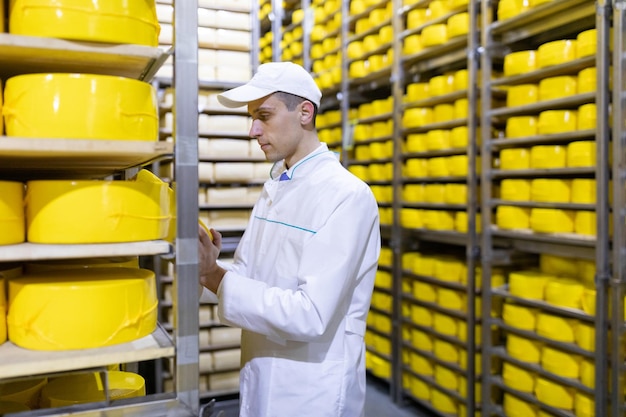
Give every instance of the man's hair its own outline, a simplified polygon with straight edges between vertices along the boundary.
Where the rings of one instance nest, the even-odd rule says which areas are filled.
[[[315,127],[315,121],[318,111],[317,107],[314,103],[307,99],[299,96],[284,92],[279,91],[274,93],[274,94],[280,101],[284,103],[288,111],[294,111],[297,106],[304,101],[310,101],[314,108],[313,123]]]

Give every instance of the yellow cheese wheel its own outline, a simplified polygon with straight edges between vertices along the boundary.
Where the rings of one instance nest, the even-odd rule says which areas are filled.
[[[42,389],[40,403],[41,408],[69,406],[76,404],[105,401],[104,379],[101,373],[91,373],[62,376],[52,380]],[[143,377],[135,373],[119,371],[109,371],[105,377],[108,384],[108,396],[110,400],[116,400],[137,397],[145,395],[145,381]]]
[[[401,208],[400,213],[400,218],[401,226],[407,228],[423,228],[424,226],[422,216],[422,211],[418,209],[406,208]]]
[[[505,130],[506,137],[511,138],[515,138],[532,136],[537,135],[538,131],[538,118],[535,116],[516,116],[508,119],[507,118]]]
[[[468,13],[464,12],[463,13],[459,13],[452,16],[447,20],[447,27],[448,37],[452,38],[465,35],[469,32],[469,23],[470,21]]]
[[[525,50],[509,53],[504,58],[504,75],[509,76],[518,75],[533,71],[537,69],[537,55],[535,50]]]
[[[535,395],[539,401],[553,407],[568,410],[572,410],[574,405],[574,397],[576,390],[567,386],[561,384],[538,376],[536,383]]]
[[[421,34],[411,34],[404,39],[403,45],[403,49],[402,51],[404,55],[408,55],[415,54],[421,51],[424,47]]]
[[[511,303],[505,302],[503,306],[502,319],[508,325],[517,328],[534,332],[536,325],[537,310]]]
[[[540,202],[561,202],[566,203],[570,202],[571,188],[571,180],[557,179],[540,178],[531,180],[531,201]]]
[[[35,378],[33,379],[29,379],[6,382],[0,382],[0,401],[8,401],[19,404],[28,408],[29,409],[34,409],[38,408],[38,402],[41,390],[49,380],[46,378]]]
[[[409,364],[412,371],[420,375],[425,376],[432,376],[434,372],[434,366],[433,362],[429,359],[414,352],[411,352],[409,358]]]
[[[530,168],[539,169],[562,168],[566,166],[567,154],[565,146],[559,145],[538,145],[532,147],[530,151]]]
[[[498,4],[497,10],[497,14],[498,20],[503,20],[511,18],[529,9],[528,2],[520,0],[501,0]]]
[[[417,8],[410,10],[407,14],[407,29],[414,29],[419,27],[426,23],[428,17],[426,8]]]
[[[24,193],[24,184],[20,182],[8,181],[0,181],[0,230],[3,230],[0,234],[0,245],[9,244],[14,244],[24,242],[25,238]]]
[[[146,170],[141,170],[135,180],[81,180],[77,181],[61,180],[37,180],[27,182],[27,195],[26,216],[28,241],[36,243],[98,243],[125,242],[160,239],[167,237],[170,218],[170,193],[168,185]]]
[[[458,415],[458,403],[450,396],[434,388],[431,393],[431,404],[438,412],[446,414],[454,415]]]
[[[575,415],[579,417],[594,417],[595,413],[595,402],[593,398],[584,394],[580,392],[575,393],[574,406]]]
[[[537,417],[537,407],[526,402],[511,394],[505,393],[503,400],[503,405],[504,411],[507,416],[514,417]]]
[[[539,93],[539,87],[535,84],[521,84],[523,85],[512,86],[507,89],[507,98],[506,103],[508,107],[521,106],[534,103],[538,101]]]
[[[597,90],[596,81],[597,72],[596,67],[591,67],[580,71],[578,74],[577,82],[578,88],[578,93],[580,94],[594,92]]]
[[[576,141],[578,142],[573,142],[567,145],[567,167],[592,167],[596,165],[596,145],[595,141]]]
[[[444,366],[436,364],[434,367],[434,378],[436,383],[445,388],[456,391],[458,388],[458,383],[459,381],[458,374],[453,370]]]
[[[156,90],[151,84],[141,81],[128,78],[104,75],[54,73],[56,74],[33,74],[19,75],[8,79],[5,88],[5,100],[3,110],[6,132],[7,136],[53,138],[82,139],[132,140],[157,141],[159,125]]]
[[[551,209],[541,208],[531,208],[530,225],[532,230],[539,233],[574,233],[574,216],[575,212],[570,210]]]
[[[547,371],[566,378],[571,378],[578,379],[580,374],[580,365],[581,357],[577,355],[559,350],[545,345],[542,350],[541,366]]]
[[[530,201],[531,191],[531,181],[523,179],[503,179],[500,184],[500,196],[503,200],[514,201]]]
[[[554,278],[547,283],[545,289],[545,299],[548,303],[559,306],[577,309],[582,309],[583,303],[584,286],[579,281],[568,278]]]
[[[450,204],[466,204],[468,200],[467,197],[468,193],[466,184],[450,183],[446,183],[444,186],[444,202]]]
[[[575,320],[557,316],[547,313],[539,313],[537,319],[537,334],[556,341],[572,343],[575,342],[575,332],[578,324]]]
[[[412,101],[423,100],[430,97],[429,88],[429,83],[425,82],[419,83],[412,83],[406,86],[406,101]]]
[[[540,300],[544,300],[545,286],[553,278],[548,275],[529,270],[527,271],[514,271],[509,274],[509,291],[512,295],[524,298]]]
[[[460,363],[461,357],[459,348],[453,344],[438,338],[435,338],[432,346],[432,350],[435,356],[440,360],[450,363]]]
[[[445,74],[432,77],[428,82],[429,86],[429,92],[432,98],[434,97],[451,93],[454,89],[454,74]]]
[[[426,133],[426,145],[428,150],[441,150],[450,148],[450,130],[445,130],[437,129],[435,130],[431,130]],[[437,114],[437,106],[435,109],[435,114]],[[435,115],[435,119],[438,116]]]
[[[588,236],[596,236],[596,212],[580,211],[576,211],[574,219],[574,231],[576,234]]]
[[[541,345],[539,342],[521,337],[511,333],[507,335],[506,346],[507,353],[514,358],[529,363],[539,363],[541,355]]]
[[[576,277],[578,274],[579,266],[576,259],[542,253],[539,257],[539,264],[541,272],[549,275],[565,277]]]
[[[416,127],[420,127],[434,122],[434,114],[432,108],[410,108],[405,110],[402,119],[402,123],[403,127],[407,128]]]
[[[157,18],[155,1],[126,1],[120,0],[100,2],[77,0],[11,0],[9,8],[9,30],[12,34],[60,38],[87,41],[138,44],[157,47],[160,28]]]
[[[570,96],[577,94],[577,77],[573,76],[558,76],[554,77],[543,78],[539,83],[539,100],[543,101],[548,100],[553,100]]]
[[[415,328],[411,328],[410,333],[410,339],[413,346],[418,349],[429,352],[433,351],[433,338],[427,333]]]
[[[452,104],[444,103],[442,104],[438,104],[433,107],[434,122],[439,123],[451,120],[455,118],[455,106]]]
[[[511,148],[509,149],[503,149],[500,153],[500,169],[504,170],[508,170],[527,169],[530,167],[530,153],[528,149],[524,148]]]
[[[530,209],[522,207],[500,205],[496,209],[496,223],[499,228],[506,229],[528,229],[530,224]]]
[[[597,112],[595,103],[590,103],[580,106],[578,109],[578,121],[577,130],[592,130],[596,128]]]
[[[21,347],[37,350],[60,350],[94,348],[128,342],[146,336],[155,330],[158,304],[154,272],[143,269],[119,268],[94,268],[51,271],[22,276],[9,282],[9,295],[8,328],[9,340]]]
[[[509,387],[522,392],[531,393],[533,392],[535,383],[535,375],[531,372],[507,362],[504,362],[502,370],[502,374],[503,382]]]
[[[596,51],[597,43],[597,29],[591,29],[579,33],[576,39],[576,58],[583,58],[589,56],[595,55]]]
[[[537,50],[537,61],[539,69],[568,62],[574,60],[576,57],[576,40],[558,40],[545,43],[539,46]]]

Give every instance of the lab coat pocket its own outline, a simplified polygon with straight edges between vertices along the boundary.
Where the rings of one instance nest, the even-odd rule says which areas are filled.
[[[270,398],[278,398],[282,400],[269,405],[272,409],[268,415],[274,416],[325,417],[334,417],[340,415],[341,403],[341,395],[343,384],[343,362],[339,361],[310,362],[294,361],[280,358],[276,358],[273,366],[270,390]]]
[[[279,246],[275,265],[277,273],[283,282],[288,280],[290,289],[296,289],[298,284],[297,279],[297,274],[303,254],[303,246],[310,233],[296,228],[286,227],[280,232],[280,238],[278,242]]]

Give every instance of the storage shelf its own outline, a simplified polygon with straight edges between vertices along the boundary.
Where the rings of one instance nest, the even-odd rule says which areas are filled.
[[[582,105],[596,102],[595,101],[595,93],[591,93],[577,94],[572,96],[551,100],[540,101],[538,102],[526,105],[513,107],[504,107],[495,109],[490,112],[491,117],[508,117],[524,115],[532,115],[537,114],[543,111],[554,110],[566,110],[568,109],[575,110]]]
[[[173,248],[168,241],[156,240],[152,241],[117,243],[85,244],[47,244],[25,243],[1,246],[0,255],[0,262],[34,261],[39,260],[66,259],[105,257],[158,255],[168,254],[172,253]]]
[[[555,177],[593,177],[595,173],[595,167],[584,167],[578,168],[574,167],[572,168],[562,168],[540,169],[499,170],[493,170],[492,175],[493,179],[512,178],[532,178]]]
[[[586,57],[580,58],[568,62],[539,69],[522,74],[497,78],[491,81],[491,86],[506,86],[537,83],[543,79],[563,75],[577,75],[577,73],[584,69],[592,67],[595,65],[595,56],[590,56]]]
[[[62,351],[39,351],[24,349],[17,346],[10,342],[6,342],[0,346],[0,378],[12,378],[45,374],[104,366],[117,363],[129,363],[173,356],[175,352],[175,348],[173,342],[164,330],[159,326],[152,334],[131,342],[99,348]]]
[[[558,39],[568,33],[579,31],[587,26],[593,27],[595,20],[595,3],[584,0],[567,0],[563,1],[554,1],[539,5],[514,17],[493,23],[489,29],[494,36],[500,36],[502,41],[506,43],[511,43],[530,40],[534,37],[542,36],[549,36],[553,39]],[[540,43],[541,39],[536,41]]]
[[[511,201],[495,199],[490,202],[493,207],[502,205],[519,207],[534,208],[549,208],[553,209],[574,210],[594,211],[596,208],[596,204],[584,204],[566,203],[546,202],[524,201]]]
[[[0,77],[5,78],[20,74],[47,72],[63,72],[100,74],[120,76],[149,81],[156,71],[170,54],[160,48],[138,45],[99,43],[73,41],[53,38],[15,35],[6,33],[0,33]]]
[[[174,144],[166,142],[106,140],[27,138],[0,136],[0,175],[4,178],[10,178],[19,179],[63,177],[70,178],[98,177],[107,176],[128,168],[147,164],[158,159],[171,156],[173,152]]]
[[[493,352],[494,356],[498,357],[520,368],[526,369],[534,374],[554,381],[561,385],[574,388],[579,391],[583,392],[588,395],[594,396],[593,389],[582,384],[579,379],[568,378],[546,371],[543,367],[535,363],[526,362],[512,357],[506,353],[506,349],[502,347],[496,347]]]
[[[547,312],[570,318],[576,319],[590,323],[593,323],[594,317],[578,309],[562,307],[554,305],[542,300],[530,299],[517,296],[510,293],[508,289],[508,284],[501,287],[492,289],[492,294],[503,298],[508,301],[512,301],[520,305],[533,308],[537,308]]]
[[[540,135],[515,138],[494,139],[490,142],[492,150],[538,145],[567,143],[575,141],[586,140],[595,140],[595,130],[591,129],[560,133],[545,135]]]

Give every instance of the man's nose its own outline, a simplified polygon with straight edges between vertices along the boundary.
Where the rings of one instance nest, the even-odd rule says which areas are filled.
[[[255,138],[257,138],[262,135],[262,131],[260,127],[260,122],[253,120],[251,126],[249,134],[250,137]]]

